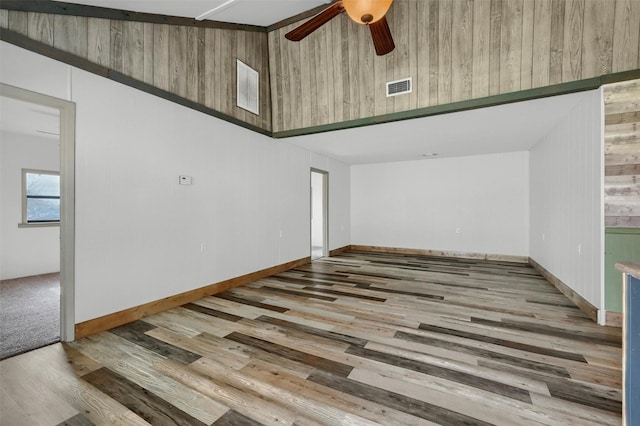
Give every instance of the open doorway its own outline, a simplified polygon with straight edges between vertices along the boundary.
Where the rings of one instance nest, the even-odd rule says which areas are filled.
[[[75,105],[71,102],[0,83],[0,99],[3,117],[1,126],[2,136],[2,204],[0,219],[3,237],[0,251],[2,290],[2,302],[16,309],[3,309],[2,333],[3,341],[1,357],[12,356],[57,341],[69,341],[74,339],[74,179]]]
[[[311,259],[313,260],[328,256],[328,172],[316,169],[311,169]]]

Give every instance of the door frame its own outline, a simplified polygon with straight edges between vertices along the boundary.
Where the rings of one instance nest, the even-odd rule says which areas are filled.
[[[60,130],[60,202],[60,312],[60,328],[61,341],[73,341],[75,337],[75,113],[75,103],[62,99],[6,84],[0,82],[0,96],[44,106],[59,110]]]
[[[321,174],[323,179],[323,192],[322,197],[323,221],[322,225],[323,229],[323,248],[322,257],[329,257],[329,179],[329,172],[324,170],[311,167],[309,175],[310,183],[310,250],[312,255],[313,245],[313,240],[312,217],[313,207],[312,180],[313,173]]]

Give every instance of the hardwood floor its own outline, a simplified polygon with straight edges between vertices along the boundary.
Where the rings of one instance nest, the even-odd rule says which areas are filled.
[[[386,425],[537,424],[554,425],[621,424],[621,331],[596,325],[528,265],[501,262],[352,252],[325,259],[113,329],[69,344],[58,344],[0,362],[1,425],[179,424],[184,425],[382,424]]]

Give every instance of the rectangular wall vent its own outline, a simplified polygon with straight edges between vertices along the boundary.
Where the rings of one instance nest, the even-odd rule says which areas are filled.
[[[259,73],[241,61],[237,59],[237,106],[259,116]]]
[[[401,94],[410,93],[412,90],[412,78],[407,78],[405,79],[388,82],[386,84],[386,97],[401,95]]]

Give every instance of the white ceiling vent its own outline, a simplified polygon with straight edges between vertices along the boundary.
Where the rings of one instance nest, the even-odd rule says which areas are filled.
[[[386,96],[388,97],[393,96],[397,96],[403,94],[412,92],[412,78],[407,78],[405,79],[388,82],[386,84]]]
[[[259,116],[259,73],[241,61],[237,59],[237,106]]]

